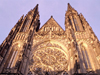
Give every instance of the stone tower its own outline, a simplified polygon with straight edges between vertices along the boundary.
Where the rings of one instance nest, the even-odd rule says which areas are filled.
[[[78,74],[87,75],[100,75],[100,44],[98,39],[94,33],[92,29],[89,25],[85,19],[82,14],[78,14],[77,11],[68,4],[68,8],[65,15],[65,30],[62,29],[52,16],[51,17],[39,30],[40,23],[39,18],[38,5],[32,10],[30,10],[26,16],[22,16],[20,19],[12,29],[8,36],[7,37],[0,46],[0,73],[8,75],[8,74],[23,75],[80,75]]]

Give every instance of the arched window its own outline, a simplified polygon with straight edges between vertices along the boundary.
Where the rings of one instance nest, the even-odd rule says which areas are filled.
[[[86,69],[91,69],[91,66],[88,54],[86,48],[81,44],[80,46],[83,59],[83,63],[85,64]]]
[[[28,25],[30,21],[29,19],[28,19],[25,24],[26,25]]]
[[[76,31],[80,31],[76,18],[73,18],[74,23]]]
[[[69,24],[72,25],[72,22],[70,18],[68,18],[69,20]]]
[[[30,25],[29,24],[31,20],[27,20],[24,27],[23,32],[26,32]]]
[[[30,19],[26,19],[24,23],[23,24],[22,29],[21,27],[21,32],[26,32],[30,25],[29,24],[31,20]]]
[[[20,51],[21,47],[20,44],[17,44],[13,46],[11,50],[10,56],[8,58],[8,63],[9,61],[7,68],[11,68],[15,67],[17,60],[21,58],[19,58],[20,54],[21,49]]]

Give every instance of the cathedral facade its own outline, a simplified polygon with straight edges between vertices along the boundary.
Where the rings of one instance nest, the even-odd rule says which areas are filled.
[[[52,16],[51,17],[41,28],[39,28],[40,24],[38,8],[38,5],[36,5],[34,9],[30,10],[26,16],[22,16],[16,24],[11,30],[9,34],[0,46],[0,73],[3,75],[3,74],[7,75],[11,74],[12,75],[100,75],[100,44],[98,39],[90,26],[82,14],[78,14],[78,12],[68,4],[68,8],[65,14],[65,30],[62,29]]]

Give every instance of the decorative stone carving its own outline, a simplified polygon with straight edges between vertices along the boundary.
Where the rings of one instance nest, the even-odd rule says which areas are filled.
[[[20,40],[26,42],[27,36],[28,38],[28,33],[24,34],[26,33],[22,32],[20,33],[19,33],[16,35],[14,40],[12,41],[14,42]]]
[[[20,73],[23,75],[65,75],[63,74],[67,75],[67,71],[69,75],[74,75],[75,71],[82,73],[85,73],[89,71],[87,70],[86,69],[86,65],[85,63],[86,61],[90,68],[90,65],[88,64],[92,63],[91,67],[97,74],[97,69],[99,71],[100,69],[100,47],[100,43],[96,36],[95,35],[92,29],[87,22],[83,16],[84,15],[78,15],[77,11],[75,10],[68,4],[68,10],[65,15],[65,31],[61,28],[57,22],[51,17],[39,30],[40,21],[39,23],[39,18],[38,5],[25,16],[23,20],[23,16],[14,27],[11,32],[8,36],[0,46],[0,53],[2,57],[0,57],[0,73],[10,73],[8,72],[15,73]],[[77,46],[81,44],[81,43],[85,45],[83,46],[87,48],[83,50],[81,50],[80,46]],[[76,63],[76,71],[75,68],[75,60],[77,60]],[[78,67],[80,63],[80,67],[78,69]],[[77,55],[77,58],[74,56]],[[100,73],[100,71],[98,74],[99,75]],[[7,65],[6,63],[7,61]]]
[[[48,23],[44,23],[46,24],[38,31],[38,34],[42,36],[45,35],[49,34],[49,33],[57,35],[61,35],[65,32],[64,31],[52,17],[46,22]]]
[[[34,62],[31,66],[30,64],[30,70],[34,71],[37,69],[35,68],[40,68],[44,71],[50,71],[48,72],[53,71],[61,71],[66,69],[68,64],[67,60],[68,62],[68,57],[66,56],[68,56],[64,51],[63,49],[62,51],[62,49],[59,45],[50,43],[45,43],[47,44],[42,44],[39,46],[37,48],[33,53],[34,54],[33,58]]]

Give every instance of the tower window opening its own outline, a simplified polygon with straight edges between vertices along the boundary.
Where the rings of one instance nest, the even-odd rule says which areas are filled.
[[[23,32],[27,32],[25,31],[30,27],[28,25],[31,20],[25,20],[25,21],[21,29],[21,33],[23,30]]]
[[[69,17],[69,24],[72,25],[71,19]]]
[[[11,55],[7,58],[9,58],[8,61],[9,62],[7,68],[11,68],[15,67],[16,64],[19,58],[20,53],[19,55],[20,51],[18,50],[21,48],[20,44],[17,44],[13,46],[11,50]]]
[[[15,63],[15,59],[18,52],[19,51],[13,51],[12,56],[9,63],[7,68],[12,68],[13,67]]]
[[[28,25],[30,21],[31,20],[27,20],[25,24],[26,25]]]
[[[23,30],[23,32],[26,32],[29,27],[28,25],[30,21],[31,20],[27,20],[25,24],[25,26]]]
[[[81,45],[80,48],[81,46],[81,51],[83,56],[83,60],[86,68],[87,69],[91,68],[91,66],[89,58],[85,47]]]
[[[73,18],[74,23],[76,31],[80,31],[76,18]]]

